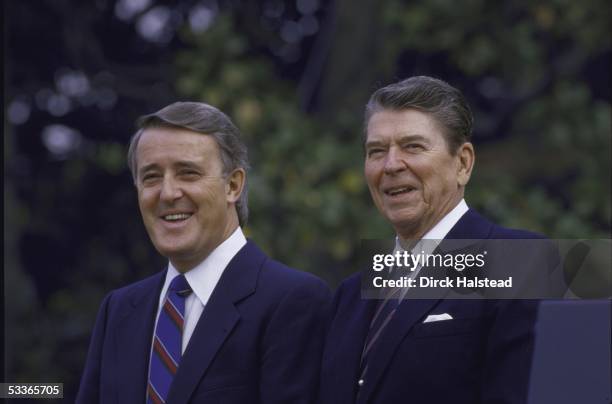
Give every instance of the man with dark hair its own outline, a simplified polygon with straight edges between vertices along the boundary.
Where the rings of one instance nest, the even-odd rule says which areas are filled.
[[[169,260],[167,268],[152,277],[112,292],[103,301],[96,323],[77,399],[78,403],[246,403],[311,403],[316,393],[322,348],[324,319],[331,295],[327,286],[316,277],[287,267],[269,258],[251,241],[247,241],[242,231],[248,217],[246,187],[248,158],[238,130],[227,116],[214,107],[203,103],[183,102],[172,104],[139,120],[139,129],[130,142],[128,157],[144,225],[156,249]]]
[[[522,300],[456,300],[441,298],[408,299],[411,289],[401,291],[401,295],[369,300],[361,296],[364,274],[358,273],[345,280],[336,292],[324,350],[319,398],[321,403],[447,403],[460,404],[497,403],[525,403],[533,345],[533,330],[538,303]],[[389,85],[374,92],[367,104],[365,115],[365,177],[375,206],[396,231],[396,251],[408,251],[419,241],[465,239],[527,239],[539,237],[533,233],[503,228],[490,222],[468,207],[464,199],[464,191],[474,167],[475,153],[470,140],[473,118],[465,99],[459,91],[441,80],[420,76]]]

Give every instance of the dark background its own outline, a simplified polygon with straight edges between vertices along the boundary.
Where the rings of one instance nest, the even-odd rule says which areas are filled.
[[[332,286],[353,269],[360,238],[386,237],[393,233],[373,207],[362,174],[361,126],[363,107],[370,94],[381,85],[416,74],[436,75],[463,90],[475,112],[476,168],[466,194],[467,203],[503,225],[525,228],[556,238],[610,238],[610,137],[611,7],[607,0],[499,1],[454,1],[299,0],[295,1],[9,0],[3,2],[5,42],[4,145],[5,174],[4,209],[5,375],[9,382],[65,382],[65,398],[74,398],[98,304],[108,291],[163,269],[164,263],[152,247],[142,225],[125,157],[135,118],[178,100],[206,101],[226,111],[244,132],[253,168],[249,175],[251,216],[245,232],[275,258],[325,278]]]

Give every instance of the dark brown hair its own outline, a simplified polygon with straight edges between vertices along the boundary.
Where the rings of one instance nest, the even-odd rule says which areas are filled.
[[[473,117],[470,108],[461,92],[456,88],[441,80],[426,76],[416,76],[386,86],[375,91],[370,98],[365,109],[364,138],[364,144],[367,137],[367,127],[370,119],[374,113],[384,110],[400,111],[406,109],[415,109],[430,114],[443,130],[447,142],[449,153],[454,154],[463,143],[469,142],[472,134]]]

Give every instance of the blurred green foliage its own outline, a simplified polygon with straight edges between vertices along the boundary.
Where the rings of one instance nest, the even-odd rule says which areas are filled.
[[[542,232],[551,237],[608,237],[610,226],[610,107],[607,101],[595,100],[584,80],[584,68],[593,56],[610,51],[610,40],[601,10],[609,9],[602,0],[579,4],[559,0],[537,5],[528,2],[498,3],[471,0],[459,7],[452,1],[411,3],[388,1],[378,25],[383,34],[375,63],[378,77],[389,83],[401,69],[400,57],[408,52],[423,60],[439,54],[463,80],[455,85],[466,87],[465,81],[493,87],[502,101],[501,124],[479,125],[488,120],[488,112],[475,103],[477,162],[475,173],[467,192],[468,203],[503,224]],[[248,142],[253,168],[250,179],[251,218],[248,233],[274,256],[304,270],[317,273],[334,284],[356,268],[352,265],[360,238],[389,236],[392,231],[374,210],[362,176],[361,113],[336,104],[335,114],[342,117],[352,112],[352,121],[329,119],[330,114],[308,114],[300,110],[294,83],[277,78],[267,58],[250,53],[249,39],[240,33],[230,16],[222,16],[206,33],[195,35],[185,29],[184,41],[192,47],[177,54],[177,92],[184,97],[212,103],[233,116]],[[481,144],[478,135],[494,139]]]
[[[197,37],[187,30],[183,33],[185,42],[194,46],[177,54],[177,90],[184,98],[201,100],[217,106],[230,115],[241,129],[248,145],[252,167],[249,177],[249,206],[251,211],[247,233],[251,237],[273,256],[298,268],[313,272],[334,282],[340,279],[340,270],[353,271],[347,264],[361,236],[380,234],[385,228],[371,204],[361,173],[360,116],[355,116],[353,142],[343,142],[337,135],[337,123],[317,120],[300,110],[294,83],[277,79],[270,62],[258,55],[249,55],[249,48],[229,17],[220,17],[210,30]],[[214,45],[222,42],[228,46],[220,47]]]
[[[370,93],[379,86],[416,73],[442,77],[465,92],[475,114],[476,168],[466,194],[468,204],[503,225],[539,231],[553,238],[610,238],[611,122],[609,92],[591,84],[612,52],[609,32],[610,6],[605,0],[549,0],[544,2],[468,0],[460,3],[444,0],[422,2],[364,1],[371,7],[360,9],[350,0],[335,1],[339,31],[322,34],[320,42],[332,42],[317,84],[312,108],[305,108],[297,80],[281,77],[273,56],[261,50],[271,34],[258,28],[258,15],[245,22],[238,9],[222,9],[205,32],[193,33],[186,22],[180,28],[181,49],[172,57],[174,75],[165,77],[176,91],[166,97],[206,101],[227,112],[241,129],[248,145],[252,167],[249,177],[250,220],[245,232],[274,258],[323,277],[333,286],[354,270],[360,239],[393,236],[393,231],[374,208],[363,178],[362,110]],[[95,132],[82,154],[60,161],[48,161],[37,175],[23,176],[5,188],[5,248],[5,284],[10,328],[7,332],[7,368],[14,381],[59,381],[73,392],[78,383],[94,315],[103,295],[112,289],[148,275],[164,266],[147,239],[138,214],[135,194],[124,162],[128,132],[120,139],[106,139]],[[35,250],[20,256],[15,252],[23,235],[43,237],[53,254]],[[100,132],[115,132],[117,121],[152,111],[124,111],[118,107]],[[27,260],[36,256],[48,265],[35,275],[22,270]],[[13,156],[18,147],[9,127],[5,132],[5,157]],[[140,92],[117,73],[119,96]],[[30,192],[31,200],[20,200],[16,188]],[[47,297],[36,293],[41,284],[52,291]],[[96,210],[84,211],[83,206],[94,206]]]

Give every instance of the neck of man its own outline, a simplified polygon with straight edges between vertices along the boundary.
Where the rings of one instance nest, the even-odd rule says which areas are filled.
[[[196,256],[182,257],[174,257],[169,260],[179,273],[185,273],[199,265],[202,262],[218,247],[230,237],[236,230],[239,226],[239,220],[235,208],[229,213],[227,222],[222,233],[219,238],[216,239],[214,243],[201,251]]]
[[[464,197],[464,190],[461,188],[459,193],[447,203],[441,213],[436,216],[431,218],[427,221],[414,223],[412,226],[407,226],[395,229],[399,238],[400,244],[404,248],[408,247],[412,248],[419,241],[449,213],[457,206]]]

